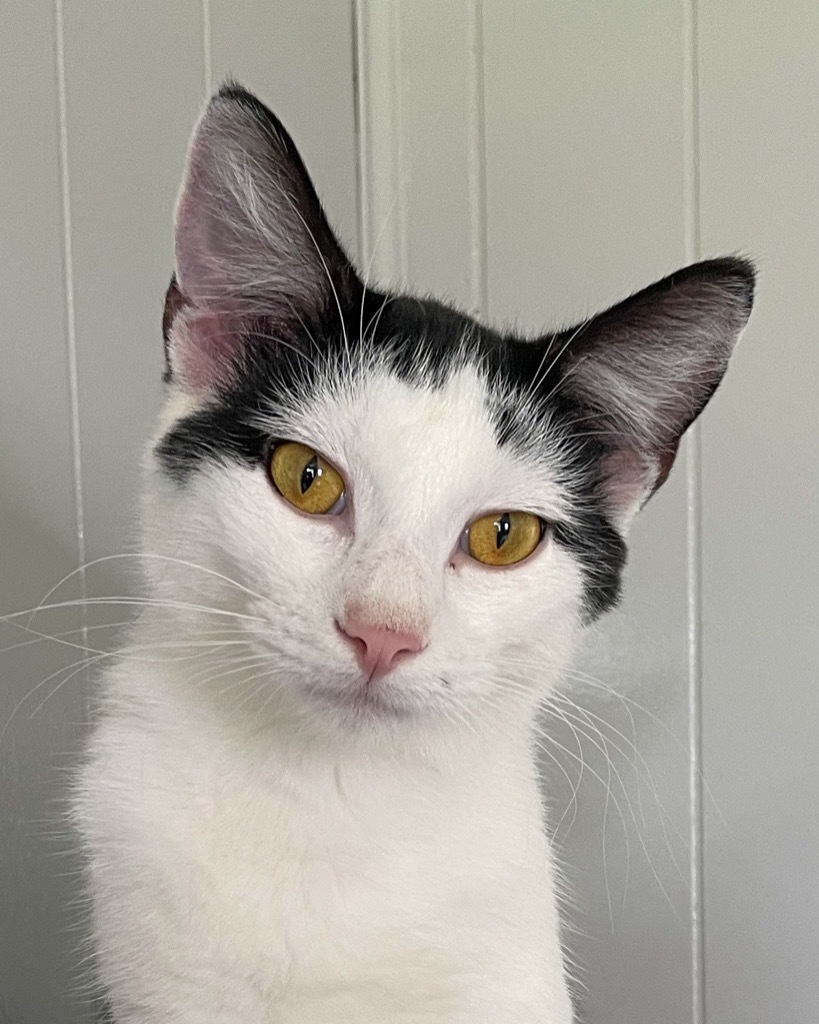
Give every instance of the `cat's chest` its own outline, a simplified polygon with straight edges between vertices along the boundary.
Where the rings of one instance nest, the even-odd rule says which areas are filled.
[[[503,786],[491,760],[483,778],[455,782],[435,772],[394,773],[389,766],[280,764],[276,771],[255,772],[223,754],[209,737],[195,743],[177,734],[171,744],[162,729],[136,737],[131,723],[109,722],[100,729],[84,783],[89,795],[87,828],[98,854],[93,863],[100,931],[110,937],[112,956],[160,1001],[179,970],[201,980],[202,991],[254,998],[261,1007],[276,1007],[274,1019],[291,1024],[321,1020],[418,1021],[418,1008],[440,1007],[439,1020],[485,1021],[483,1016],[458,1016],[452,1008],[491,1006],[498,994],[533,987],[532,1006],[541,1004],[543,987],[563,991],[549,858],[541,832],[537,793],[522,775]],[[544,953],[535,966],[525,952],[534,948]]]
[[[531,906],[534,863],[526,841],[515,844],[501,828],[474,829],[475,815],[468,792],[458,799],[442,784],[438,792],[422,778],[404,792],[373,776],[364,792],[361,771],[339,771],[329,778],[314,778],[307,788],[269,779],[265,785],[211,771],[200,773],[196,798],[179,798],[175,828],[176,863],[165,857],[156,868],[174,873],[173,886],[187,911],[183,926],[192,942],[199,933],[219,936],[219,943],[273,1000],[333,988],[338,999],[346,984],[370,976],[416,979],[416,985],[430,984],[429,998],[444,998],[449,979],[478,962],[492,963],[504,933],[497,921],[521,921],[521,894]]]
[[[197,799],[188,801],[182,824],[186,857],[215,900],[245,910],[263,932],[271,925],[289,930],[291,941],[325,929],[380,931],[379,921],[403,928],[429,918],[430,908],[464,900],[472,889],[478,892],[499,881],[498,865],[506,861],[511,870],[525,853],[520,845],[516,853],[502,827],[474,828],[473,796],[420,777],[384,780],[364,769],[346,770],[337,766],[328,773],[319,770],[297,786],[277,778],[246,780],[240,774],[228,780],[210,772],[199,782]]]

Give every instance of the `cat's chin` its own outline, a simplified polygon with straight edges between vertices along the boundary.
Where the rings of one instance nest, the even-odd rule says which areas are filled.
[[[370,722],[405,721],[423,714],[424,708],[431,702],[420,700],[417,696],[413,698],[393,684],[378,680],[373,682],[364,681],[345,685],[317,683],[309,687],[310,697],[326,709],[341,715],[345,722],[364,724]]]

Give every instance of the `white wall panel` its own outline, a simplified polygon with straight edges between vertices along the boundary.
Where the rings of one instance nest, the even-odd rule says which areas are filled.
[[[36,605],[53,583],[77,567],[78,555],[64,265],[64,245],[55,28],[52,5],[13,0],[0,9],[0,372],[0,616]],[[79,688],[58,688],[60,666],[75,660],[56,645],[43,644],[33,635],[0,620],[0,1020],[5,1005],[24,1007],[41,1019],[73,1022],[77,1017],[64,998],[73,967],[69,903],[74,895],[69,875],[77,863],[61,855],[65,844],[57,837],[59,772],[77,740],[76,723],[83,718]],[[14,620],[48,632],[69,631],[79,626],[75,610]],[[66,601],[79,595],[77,586],[67,586],[60,593]]]
[[[745,2],[728,5],[702,0],[700,18],[702,238],[707,251],[740,248],[759,259],[758,305],[735,359],[732,374],[705,427],[703,439],[704,761],[720,812],[707,807],[705,857],[708,1020],[721,1024],[812,1023],[819,1017],[819,627],[819,546],[815,538],[819,497],[819,345],[816,338],[819,321],[819,133],[816,128],[819,105],[819,6],[809,0],[777,6]]]
[[[71,181],[72,228],[86,553],[89,560],[132,547],[139,488],[139,459],[161,399],[163,360],[161,322],[164,294],[173,268],[172,210],[182,172],[189,134],[204,94],[202,11],[200,0],[150,0],[136,4],[113,4],[103,0],[85,0],[65,6],[65,34],[68,152]],[[105,594],[128,574],[117,563],[87,573],[90,591]]]
[[[403,3],[360,3],[360,64],[364,142],[366,223],[368,227],[366,255],[378,280],[422,292],[443,295],[468,310],[478,311],[484,303],[483,261],[483,140],[481,63],[482,20],[472,0],[455,0],[445,6],[433,0],[411,0]]]

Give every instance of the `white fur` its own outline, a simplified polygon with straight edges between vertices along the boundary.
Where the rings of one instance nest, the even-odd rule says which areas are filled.
[[[118,1024],[353,1024],[567,1024],[572,1018],[560,942],[554,867],[544,829],[530,731],[536,708],[566,664],[579,626],[580,571],[567,551],[546,541],[533,558],[510,570],[488,570],[458,549],[463,527],[485,511],[525,507],[549,516],[566,510],[547,463],[524,463],[497,446],[487,415],[485,385],[476,370],[462,369],[440,390],[412,387],[375,369],[355,386],[329,388],[305,406],[259,412],[273,434],[308,441],[333,461],[347,480],[351,505],[343,519],[302,516],[284,503],[260,470],[213,462],[181,486],[166,478],[149,456],[144,521],[144,548],[152,606],[134,627],[129,650],[107,677],[101,713],[77,792],[76,816],[88,850],[99,975],[110,991]],[[332,623],[349,601],[422,630],[428,647],[378,682],[378,701],[353,701],[363,690],[354,656]],[[162,428],[190,408],[190,398],[170,397]],[[219,650],[193,644],[237,641]]]

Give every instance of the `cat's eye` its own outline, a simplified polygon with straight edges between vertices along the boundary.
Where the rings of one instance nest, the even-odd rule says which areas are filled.
[[[271,479],[276,489],[284,499],[300,511],[313,515],[338,514],[343,510],[345,493],[344,480],[337,470],[319,454],[309,447],[295,442],[282,442],[274,448],[270,457],[269,470]]]
[[[508,511],[484,516],[473,522],[466,531],[466,547],[471,557],[484,564],[492,566],[507,566],[522,561],[536,549],[545,534],[545,523],[537,516],[528,512]]]

